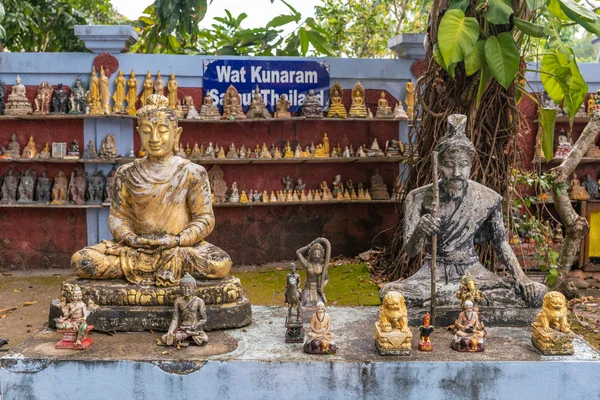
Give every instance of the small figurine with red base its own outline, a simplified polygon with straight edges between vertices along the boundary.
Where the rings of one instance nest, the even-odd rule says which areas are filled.
[[[433,344],[430,340],[430,336],[434,330],[434,326],[430,325],[430,316],[427,312],[423,321],[423,325],[420,326],[420,341],[418,344],[418,349],[421,351],[426,351],[428,352],[433,351]]]
[[[71,291],[71,302],[67,304],[65,297],[61,298],[61,304],[62,316],[55,319],[57,331],[63,335],[62,339],[54,347],[58,349],[67,349],[84,350],[90,347],[93,343],[93,338],[88,337],[88,333],[93,329],[93,325],[88,325],[86,320],[92,310],[90,309],[95,306],[90,302],[90,308],[82,301],[82,291],[76,284]]]

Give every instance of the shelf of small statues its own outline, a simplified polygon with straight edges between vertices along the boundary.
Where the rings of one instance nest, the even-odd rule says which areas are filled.
[[[91,160],[85,159],[74,159],[52,158],[13,158],[8,157],[4,158],[0,158],[0,163],[73,163],[96,164],[122,164],[130,162],[135,158],[123,157],[107,159],[95,159]]]
[[[211,205],[215,208],[249,207],[260,206],[291,206],[314,205],[348,204],[392,204],[396,202],[395,200],[323,200],[319,201],[307,201],[263,202],[239,202],[233,203],[229,202],[221,203],[214,203]],[[103,203],[102,207],[110,207],[110,203]],[[85,207],[87,206],[79,206],[74,205],[70,208]],[[94,205],[86,208],[98,208],[99,206]]]
[[[21,203],[18,202],[14,203],[0,203],[0,208],[52,208],[75,209],[94,209],[103,208],[103,204],[83,204],[81,205],[69,203],[61,204],[55,204],[32,202],[25,202]]]
[[[300,121],[332,121],[343,122],[347,121],[376,122],[399,122],[407,119],[379,118],[329,118],[325,117],[319,118],[317,117],[309,118],[302,116],[296,116],[298,117],[284,118],[271,118],[267,119],[263,118],[229,119],[225,120],[187,119],[179,119],[179,123],[231,123],[262,122],[289,121],[295,122]]]
[[[50,119],[55,120],[66,120],[89,119],[104,119],[115,118],[134,119],[138,117],[132,116],[125,114],[106,114],[108,115],[101,114],[97,115],[89,114],[29,114],[25,115],[0,115],[0,120],[46,120]]]

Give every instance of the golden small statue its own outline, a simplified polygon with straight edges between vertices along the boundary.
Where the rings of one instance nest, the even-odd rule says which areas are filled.
[[[183,274],[188,272],[197,279],[220,279],[228,275],[232,262],[225,251],[205,241],[215,225],[208,176],[204,168],[186,159],[173,156],[179,149],[178,143],[182,130],[178,125],[174,110],[168,108],[168,99],[160,95],[152,95],[147,98],[146,106],[138,110],[138,130],[143,148],[148,152],[148,156],[124,165],[119,168],[114,179],[114,191],[108,224],[114,239],[84,248],[73,255],[71,263],[74,274],[81,278],[92,279],[114,279],[123,278],[131,283],[152,284],[159,286],[172,286],[178,284]]]
[[[242,190],[240,197],[240,203],[248,203],[249,201],[247,194],[245,191],[246,190]]]
[[[569,195],[570,199],[575,200],[586,200],[590,199],[590,195],[585,188],[581,186],[580,182],[577,177],[577,175],[574,171],[573,176],[570,182],[570,186]]]
[[[189,144],[189,142],[187,142],[185,148],[185,152],[186,158],[189,158],[191,156],[192,152],[192,150]]]
[[[24,148],[22,154],[22,158],[25,159],[31,159],[36,158],[38,153],[36,149],[36,144],[34,139],[31,135],[30,137],[27,144]]]
[[[54,184],[52,188],[52,200],[51,204],[56,205],[61,205],[66,203],[67,201],[68,179],[65,175],[63,171],[58,171],[54,179]]]
[[[363,85],[358,81],[354,86],[352,92],[352,104],[349,113],[349,117],[354,118],[367,118],[368,115],[366,106],[365,105],[365,94]]]
[[[324,133],[323,139],[323,143],[316,146],[314,151],[313,152],[313,157],[318,158],[323,158],[330,157],[330,148],[329,139],[327,135],[327,133]]]
[[[288,141],[284,149],[284,153],[283,158],[294,158],[294,153],[291,148],[290,142]]]
[[[589,118],[594,110],[595,110],[596,106],[595,97],[593,94],[589,96],[587,103],[587,115]]]
[[[336,81],[330,90],[330,106],[327,115],[328,118],[347,118],[347,112],[342,102],[343,90],[340,84]]]
[[[221,118],[222,120],[245,119],[248,117],[243,113],[241,103],[241,97],[238,92],[236,88],[231,84],[226,91],[223,100],[223,114]]]
[[[45,145],[42,150],[39,154],[39,158],[42,159],[47,159],[51,158],[51,152],[50,147],[48,142],[46,142]]]
[[[164,83],[160,70],[157,73],[157,74],[156,78],[153,84],[153,93],[155,94],[164,95]]]
[[[378,320],[375,324],[375,342],[378,352],[382,355],[410,355],[411,347],[412,333],[408,326],[408,320],[407,309],[404,297],[399,292],[393,291],[389,291],[384,298]]]
[[[380,99],[378,101],[378,105],[375,117],[377,119],[390,119],[394,117],[394,114],[385,97],[385,93],[383,90],[380,95]]]
[[[409,119],[413,119],[415,116],[415,87],[413,82],[411,81],[410,81],[406,83],[406,88],[407,94],[406,92],[405,102],[407,107],[406,110],[406,114],[408,115]]]
[[[273,154],[273,159],[281,159],[282,157],[281,151],[280,151],[279,147],[276,147]]]
[[[277,103],[276,110],[274,117],[279,119],[286,118],[291,118],[291,115],[289,111],[290,103],[288,99],[286,94],[282,94],[279,99]]]
[[[532,325],[532,335],[531,340],[533,345],[544,355],[574,355],[573,342],[574,335],[570,329],[569,323],[567,318],[568,312],[567,305],[567,301],[563,293],[552,291],[546,294],[543,300],[542,309],[536,317],[536,321]]]
[[[203,100],[203,104],[200,109],[199,116],[199,120],[217,120],[221,119],[221,115],[219,112],[217,105],[214,104],[211,95],[206,95]]]
[[[109,83],[108,78],[105,73],[103,66],[101,66],[100,73],[98,80],[98,84],[100,96],[100,100],[101,104],[100,106],[104,114],[110,114],[111,112],[110,101],[111,97],[109,87]]]
[[[465,302],[469,300],[473,302],[475,305],[480,303],[484,297],[483,292],[479,291],[476,283],[474,279],[468,275],[464,275],[461,280],[459,289],[456,293],[457,299],[461,300],[461,307],[465,309]]]
[[[127,83],[128,87],[128,91],[126,96],[126,100],[127,106],[126,111],[128,115],[135,116],[136,114],[137,91],[138,81],[135,75],[135,71],[132,69],[130,76]]]
[[[119,70],[117,78],[115,80],[115,91],[112,97],[114,102],[114,106],[113,111],[116,114],[124,114],[125,110],[123,106],[123,103],[125,99],[125,90],[126,80],[123,75],[123,71]]]
[[[143,83],[143,88],[142,93],[140,99],[141,105],[142,107],[146,105],[146,101],[147,97],[153,94],[153,83],[150,70],[148,70],[147,74]]]
[[[103,114],[103,110],[101,104],[99,83],[97,74],[94,66],[93,65],[89,85],[89,96],[88,105],[90,108],[90,114],[95,115],[99,115]]]
[[[264,159],[271,159],[273,158],[268,149],[265,143],[263,143],[260,153],[259,158]]]
[[[169,105],[170,108],[176,108],[178,103],[178,84],[176,80],[175,79],[175,74],[171,73],[167,86]]]

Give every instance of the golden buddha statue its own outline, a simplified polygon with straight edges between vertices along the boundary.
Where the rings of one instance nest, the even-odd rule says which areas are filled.
[[[115,91],[112,97],[114,102],[114,106],[113,111],[116,114],[121,114],[125,113],[125,108],[123,107],[123,103],[125,100],[125,89],[126,81],[123,75],[123,71],[119,70],[117,78],[115,80]]]
[[[278,119],[287,118],[291,118],[291,114],[289,111],[290,103],[288,99],[286,94],[282,94],[277,102],[276,111],[274,115],[275,118],[280,118]]]
[[[136,115],[137,90],[138,82],[135,75],[135,71],[132,69],[130,76],[128,80],[128,92],[126,96],[126,100],[127,104],[126,110],[127,114],[132,116]]]
[[[95,115],[99,115],[103,114],[103,111],[101,105],[99,83],[97,73],[95,67],[93,66],[90,78],[89,85],[89,99],[88,103],[90,108],[90,114]]]
[[[110,101],[111,97],[109,87],[109,83],[108,78],[105,73],[103,66],[101,66],[100,70],[100,74],[98,80],[98,85],[100,97],[101,107],[103,113],[107,115],[111,113]]]
[[[347,112],[342,102],[343,90],[340,84],[336,81],[330,90],[330,106],[327,115],[328,118],[347,118]]]
[[[175,74],[171,73],[169,80],[167,84],[168,97],[169,105],[170,108],[176,108],[178,103],[178,84],[176,80],[175,79]]]
[[[72,269],[78,277],[90,279],[111,279],[124,278],[131,283],[152,284],[159,286],[176,286],[187,271],[197,279],[219,279],[227,276],[232,264],[227,252],[203,240],[212,232],[215,224],[207,171],[201,166],[173,154],[179,150],[178,145],[182,130],[178,125],[174,110],[168,108],[168,99],[161,95],[152,95],[147,98],[146,105],[138,111],[138,130],[143,148],[148,152],[148,156],[134,161],[119,168],[114,179],[114,191],[108,224],[114,239],[87,247],[75,253],[71,260]]]
[[[155,94],[164,95],[164,83],[160,70],[157,73],[157,74],[156,78],[153,84],[153,93]]]
[[[413,119],[415,115],[415,87],[413,82],[411,81],[410,81],[406,83],[406,88],[407,94],[406,92],[405,102],[407,106],[406,113],[408,115],[409,119]]]
[[[380,94],[380,98],[378,101],[378,105],[375,117],[377,119],[388,119],[393,118],[394,115],[392,110],[386,98],[385,97],[385,93],[383,90]]]
[[[284,152],[283,158],[294,158],[294,153],[291,148],[290,142],[288,141],[285,147]]]
[[[153,92],[153,84],[150,70],[148,70],[146,77],[143,83],[143,88],[142,93],[140,99],[141,105],[142,107],[146,105],[146,101],[147,97],[151,95]]]
[[[32,135],[30,137],[27,144],[24,148],[22,154],[22,158],[25,159],[31,159],[36,158],[38,152],[36,149],[36,144],[34,139]]]
[[[322,158],[329,157],[330,155],[329,151],[330,151],[329,139],[327,135],[327,133],[324,133],[323,139],[323,143],[316,146],[314,151],[313,152],[313,157],[318,158]]]
[[[42,150],[39,154],[39,158],[42,159],[47,159],[51,158],[51,152],[50,147],[48,142],[46,142],[45,145]]]
[[[352,104],[348,115],[352,118],[367,118],[367,110],[365,104],[365,94],[363,85],[358,81],[354,86],[352,92]]]
[[[590,117],[593,111],[594,111],[596,107],[595,97],[593,94],[589,96],[587,103],[587,116]]]

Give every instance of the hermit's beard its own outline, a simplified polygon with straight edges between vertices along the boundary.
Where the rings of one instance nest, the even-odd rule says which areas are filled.
[[[465,314],[468,320],[471,320],[473,316],[474,311],[470,310],[472,311],[466,311],[466,313]]]
[[[443,181],[442,185],[444,190],[449,197],[454,200],[462,196],[467,183],[465,180],[458,178],[454,178],[447,180]]]

